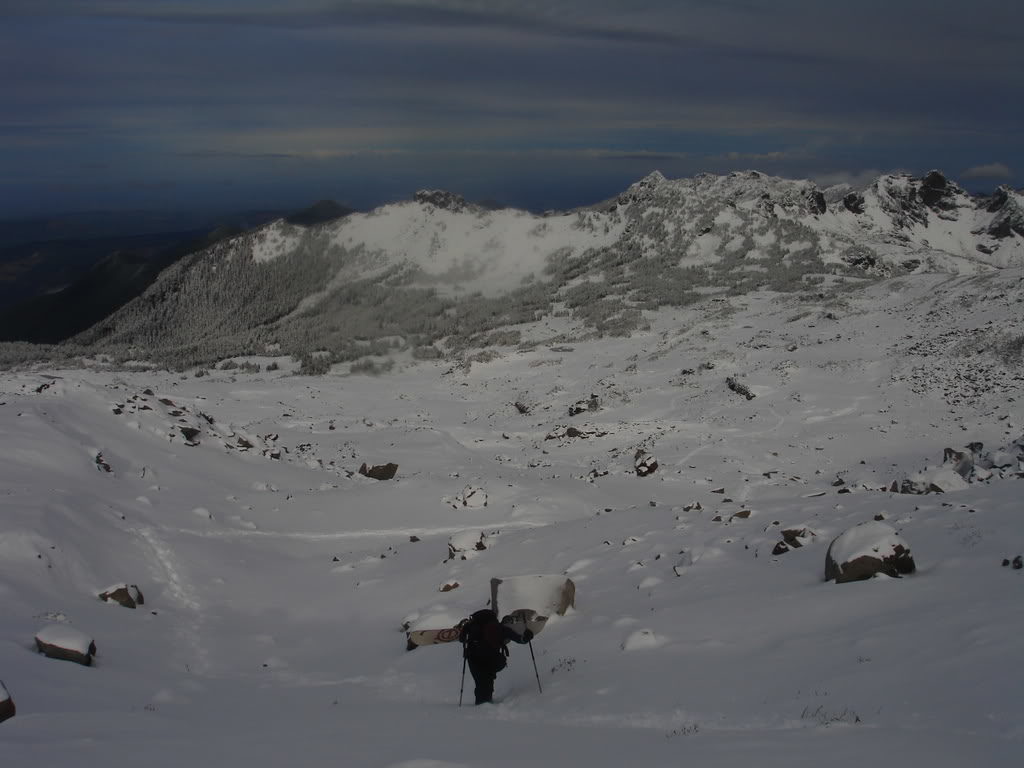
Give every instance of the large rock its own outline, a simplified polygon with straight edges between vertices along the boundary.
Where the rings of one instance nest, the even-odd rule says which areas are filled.
[[[13,717],[16,713],[14,702],[2,681],[0,681],[0,723]]]
[[[855,191],[849,193],[843,198],[842,202],[845,208],[852,213],[856,214],[860,214],[864,213],[865,199],[863,195]]]
[[[369,467],[364,462],[359,469],[359,474],[381,481],[390,480],[394,478],[398,469],[398,464],[390,462],[386,464]]]
[[[534,611],[537,616],[547,617],[553,614],[564,615],[569,607],[574,607],[575,595],[575,583],[563,575],[527,575],[491,579],[491,609],[500,616],[503,612],[507,614],[517,610],[526,609]]]
[[[145,604],[143,595],[137,586],[133,584],[117,584],[109,587],[97,596],[105,602],[110,601],[115,602],[124,607],[134,609],[139,605]]]
[[[826,581],[834,580],[839,583],[868,579],[879,573],[894,577],[912,573],[917,569],[908,546],[892,527],[882,522],[872,521],[860,524],[849,529],[832,541],[826,554],[825,575]]]
[[[634,456],[634,467],[638,477],[644,477],[654,473],[658,469],[659,465],[655,457],[639,449]]]
[[[727,387],[734,392],[744,397],[748,400],[754,399],[755,395],[749,388],[735,377],[730,376],[726,378]]]
[[[591,394],[589,399],[576,401],[569,408],[569,415],[574,416],[591,411],[597,411],[600,407],[600,402],[597,395]]]
[[[998,239],[1012,238],[1014,233],[1024,237],[1024,196],[1002,185],[992,197],[987,210],[995,214],[987,230],[989,234]]]
[[[95,643],[89,635],[65,624],[50,624],[39,631],[35,636],[35,640],[38,651],[50,658],[72,661],[89,667],[96,652]]]
[[[951,185],[940,171],[932,170],[922,180],[918,193],[921,200],[930,207],[949,210],[955,207],[955,185]]]

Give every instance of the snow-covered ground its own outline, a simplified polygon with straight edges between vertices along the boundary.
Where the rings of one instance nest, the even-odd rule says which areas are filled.
[[[1024,335],[1024,275],[1008,270],[972,278],[920,275],[850,289],[840,300],[760,293],[650,314],[651,331],[626,339],[565,342],[564,317],[525,327],[523,339],[553,340],[460,369],[444,361],[418,363],[381,377],[214,373],[202,378],[155,372],[44,371],[3,374],[0,387],[0,676],[18,714],[0,725],[0,762],[5,766],[382,766],[410,768],[544,765],[851,766],[874,760],[926,766],[1011,765],[1024,753],[1023,572],[1001,564],[1024,552],[1023,483],[1011,473],[952,492],[910,496],[881,490],[943,460],[943,450],[980,440],[988,450],[1010,445],[1024,433],[1024,372],[1019,362],[987,352],[1002,335]],[[497,705],[458,708],[461,658],[455,643],[407,650],[402,622],[467,615],[488,600],[491,577],[564,573],[576,583],[575,609],[551,619],[533,644],[544,693],[538,692],[528,647],[518,645],[497,681]],[[828,543],[852,526],[878,517],[896,529],[917,562],[915,575],[836,585],[823,580]],[[96,641],[92,667],[44,657],[34,649],[34,633],[52,624],[72,626]],[[146,602],[133,610],[96,598],[112,584],[138,585]],[[485,532],[486,550],[449,560],[448,542],[468,532]],[[398,463],[397,479],[377,482],[356,473],[361,464]],[[633,472],[638,450],[656,458],[659,469],[644,478]],[[598,408],[569,417],[569,406],[593,395]],[[749,400],[726,387],[735,376],[756,396]],[[774,556],[784,532],[803,545]]]

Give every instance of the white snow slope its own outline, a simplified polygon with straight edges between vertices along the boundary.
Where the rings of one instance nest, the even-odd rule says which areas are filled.
[[[455,371],[442,362],[419,363],[384,378],[213,373],[202,379],[154,372],[41,371],[3,374],[0,387],[0,674],[18,714],[0,725],[0,764],[7,766],[430,766],[856,766],[879,761],[921,766],[1013,765],[1024,752],[1024,704],[1020,641],[1024,627],[1024,572],[1000,564],[1024,551],[1020,468],[953,493],[904,496],[879,490],[975,440],[992,449],[1012,444],[1024,430],[1024,380],[1019,357],[989,355],[983,342],[1024,332],[1021,270],[1003,270],[975,277],[917,275],[850,289],[844,301],[818,306],[777,294],[759,293],[649,314],[651,331],[625,339],[544,344]],[[456,643],[406,651],[401,624],[433,614],[459,617],[485,605],[491,576],[566,574],[577,583],[576,608],[552,620],[532,644],[544,693],[538,691],[528,647],[513,645],[509,667],[497,679],[497,705],[457,707],[462,664]],[[844,529],[881,515],[911,547],[918,569],[912,576],[838,585],[822,581],[826,547]],[[98,654],[90,668],[36,654],[32,635],[50,623],[65,623],[94,637]],[[146,603],[132,611],[96,598],[107,584],[138,584]],[[445,562],[450,536],[486,530],[488,549]],[[378,482],[354,473],[362,463],[398,462],[397,480]],[[638,449],[654,455],[660,467],[646,478],[632,471]],[[801,530],[803,546],[772,556],[783,530]],[[556,338],[562,317],[531,325],[527,338]],[[600,408],[569,418],[568,405],[597,394]],[[737,374],[757,397],[747,401],[725,387]]]

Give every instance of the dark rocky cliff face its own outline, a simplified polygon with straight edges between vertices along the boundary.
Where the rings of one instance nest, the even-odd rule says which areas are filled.
[[[1013,233],[1024,237],[1024,205],[1020,195],[1015,193],[1006,186],[1000,186],[990,200],[985,210],[996,214],[987,230],[993,237],[1001,239],[1009,238]]]
[[[416,192],[414,198],[415,202],[425,205],[431,205],[437,208],[455,213],[459,213],[468,210],[472,210],[478,207],[469,203],[460,195],[444,190],[421,190]]]

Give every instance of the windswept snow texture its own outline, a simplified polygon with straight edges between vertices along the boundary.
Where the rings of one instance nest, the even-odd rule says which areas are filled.
[[[550,256],[556,253],[579,256],[589,249],[611,246],[622,233],[624,222],[601,222],[600,226],[588,226],[588,216],[567,214],[542,218],[517,210],[460,209],[455,211],[418,201],[387,206],[371,213],[353,215],[336,225],[332,242],[349,249],[359,248],[382,265],[404,264],[417,268],[421,284],[435,286],[441,293],[499,295],[518,288],[529,277],[542,278]]]
[[[530,345],[501,347],[461,368],[444,361],[404,361],[387,376],[303,376],[216,370],[207,375],[69,370],[7,372],[0,381],[0,675],[19,708],[0,727],[0,761],[5,766],[389,766],[780,766],[861,766],[880,757],[930,768],[1016,764],[1024,750],[1024,676],[1019,655],[1024,623],[1024,571],[1001,565],[1024,552],[1020,455],[1001,479],[979,480],[956,492],[911,495],[882,490],[972,442],[1016,453],[1024,429],[1023,276],[1019,268],[966,277],[923,274],[800,294],[762,291],[649,312],[650,330],[624,338],[590,339],[570,319],[549,317],[522,327]],[[538,691],[529,647],[513,645],[492,706],[457,708],[462,662],[457,642],[405,650],[408,627],[447,627],[488,601],[491,577],[566,574],[576,585],[575,609],[551,618],[532,644],[544,693]],[[840,532],[880,517],[913,546],[916,574],[838,585],[822,580],[826,548]],[[91,668],[44,658],[31,639],[45,625],[67,626],[95,638],[98,653]],[[137,611],[112,608],[96,597],[110,583],[138,584],[147,600]],[[468,559],[448,559],[448,543],[486,533],[487,547]],[[398,463],[395,480],[376,481],[356,473],[361,464]],[[634,471],[637,452],[657,457],[658,471],[641,478]],[[724,380],[739,375],[757,398],[736,397]],[[593,396],[596,406],[569,418],[569,406]],[[487,504],[450,503],[470,489]]]

